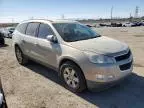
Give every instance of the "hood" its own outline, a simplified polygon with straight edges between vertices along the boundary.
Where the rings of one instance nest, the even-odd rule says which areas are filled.
[[[84,51],[92,52],[102,54],[110,53],[114,53],[122,51],[127,49],[128,47],[126,44],[116,40],[103,36],[102,36],[100,37],[99,37],[92,39],[85,40],[73,42],[65,43],[68,45],[79,50]]]

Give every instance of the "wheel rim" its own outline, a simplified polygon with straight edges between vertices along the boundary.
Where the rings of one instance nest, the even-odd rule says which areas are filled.
[[[78,87],[79,87],[79,79],[74,69],[70,68],[65,68],[64,70],[63,77],[64,75],[64,79],[68,86],[69,86],[74,89]]]
[[[20,48],[16,48],[16,56],[19,62],[21,63],[22,61],[22,54],[20,50],[18,49]]]

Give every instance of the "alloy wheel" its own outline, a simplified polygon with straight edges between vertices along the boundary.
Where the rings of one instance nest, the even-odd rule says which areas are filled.
[[[72,87],[74,89],[79,87],[79,79],[74,69],[68,67],[66,68],[65,68],[63,73],[64,79],[68,86]]]

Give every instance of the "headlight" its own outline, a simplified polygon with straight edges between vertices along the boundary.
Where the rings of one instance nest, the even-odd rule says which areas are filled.
[[[110,57],[103,55],[97,55],[91,54],[87,54],[88,58],[89,58],[90,62],[94,63],[105,64],[109,63],[110,64],[114,63],[114,61],[112,57]]]

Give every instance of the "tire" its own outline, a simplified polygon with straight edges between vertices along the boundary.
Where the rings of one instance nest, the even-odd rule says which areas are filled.
[[[5,43],[5,41],[3,37],[0,41],[0,45],[4,45]]]
[[[15,53],[18,63],[22,65],[26,65],[28,62],[28,58],[25,56],[24,55],[20,48],[17,46],[15,46]]]
[[[82,71],[81,70],[75,63],[69,61],[64,63],[60,66],[60,68],[61,78],[63,82],[65,87],[71,91],[75,93],[81,92],[85,90],[86,88],[86,81]]]
[[[4,37],[2,33],[0,33],[0,45],[4,45],[5,43]]]

